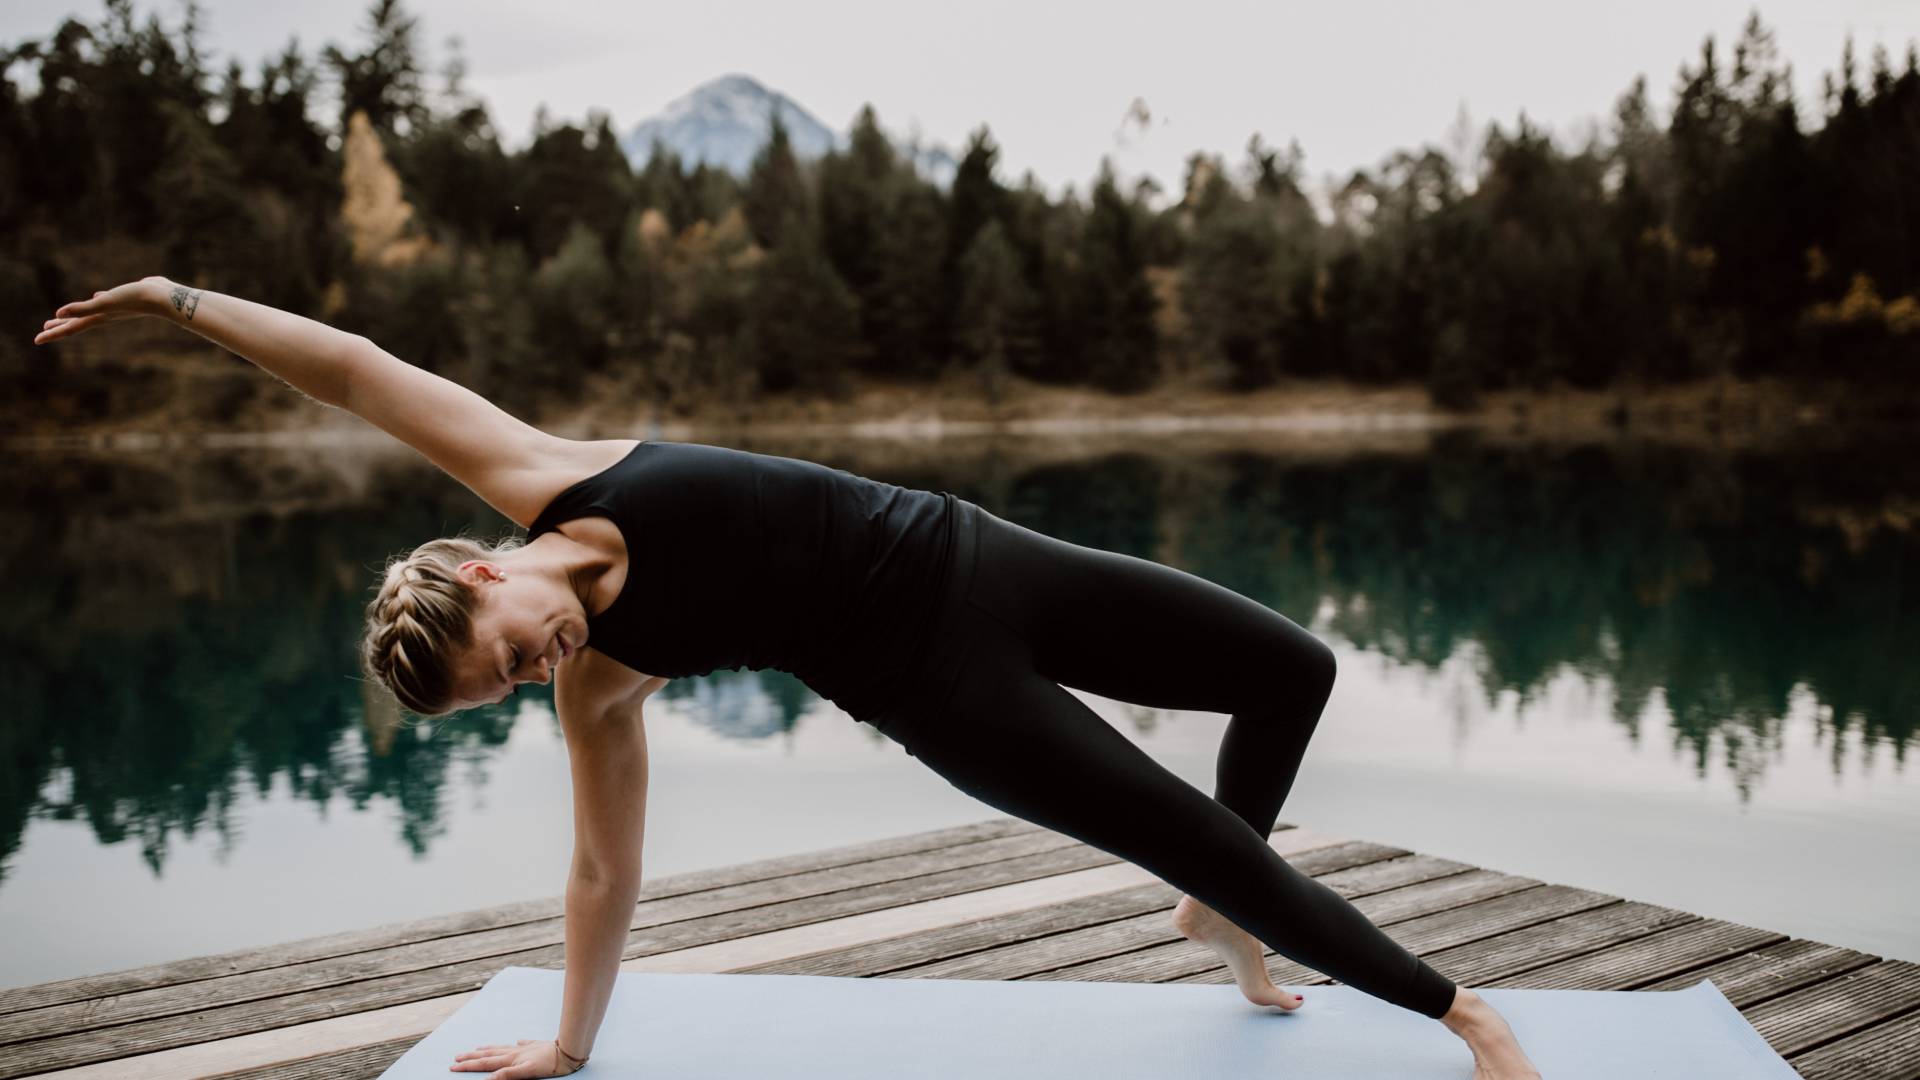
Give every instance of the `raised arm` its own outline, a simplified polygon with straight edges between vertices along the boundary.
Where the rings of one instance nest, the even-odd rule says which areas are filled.
[[[368,339],[292,313],[225,294],[188,287],[154,275],[61,307],[36,338],[36,344],[48,343],[106,322],[142,315],[167,318],[263,368],[319,402],[347,410],[405,442],[515,522],[527,526],[574,470],[579,444],[547,434],[515,418],[472,391],[394,357]]]

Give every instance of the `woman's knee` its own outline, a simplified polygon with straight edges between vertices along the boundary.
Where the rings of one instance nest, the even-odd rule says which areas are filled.
[[[1309,643],[1305,649],[1303,684],[1323,703],[1329,697],[1337,675],[1337,658],[1331,647],[1317,637],[1308,634]]]
[[[1233,713],[1281,712],[1296,721],[1304,714],[1308,724],[1317,722],[1319,710],[1330,697],[1337,675],[1337,659],[1332,649],[1317,637],[1297,628],[1290,628],[1283,638],[1270,647],[1271,662],[1246,673],[1250,676],[1241,692],[1241,704]]]

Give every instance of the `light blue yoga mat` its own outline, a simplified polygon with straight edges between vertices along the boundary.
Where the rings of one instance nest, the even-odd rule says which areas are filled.
[[[1310,1077],[1319,1080],[1469,1080],[1471,1052],[1442,1025],[1344,986],[1293,986],[1307,1001],[1297,1013],[1250,1005],[1232,985],[888,979],[760,974],[621,973],[582,1076],[616,1080],[902,1080],[1057,1080],[1089,1076],[1109,1080],[1239,1080],[1250,1077]],[[1798,1076],[1708,979],[1681,991],[1641,992],[1475,988],[1506,1017],[1545,1080],[1789,1080]],[[454,1056],[481,1045],[553,1038],[558,1029],[564,974],[556,970],[509,966],[381,1075],[394,1080],[436,1080],[475,1073],[449,1072]]]

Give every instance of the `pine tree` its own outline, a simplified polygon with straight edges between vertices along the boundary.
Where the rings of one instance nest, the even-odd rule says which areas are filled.
[[[1081,261],[1077,291],[1081,329],[1087,336],[1083,358],[1089,380],[1102,388],[1123,393],[1146,389],[1158,377],[1158,357],[1153,294],[1146,278],[1141,229],[1133,206],[1118,192],[1110,161],[1103,158],[1080,246]]]
[[[569,124],[550,127],[537,136],[520,161],[521,175],[516,198],[530,251],[536,260],[553,256],[566,240],[575,223],[585,224],[600,239],[609,258],[617,252],[617,236],[635,200],[632,173],[604,112],[594,112],[586,129]]]
[[[994,178],[993,173],[999,152],[987,127],[983,125],[972,133],[950,189],[948,219],[948,256],[945,268],[953,281],[957,281],[959,261],[971,247],[979,231],[991,223],[1003,219],[1006,212],[1006,191]]]
[[[944,207],[938,190],[918,178],[902,178],[876,248],[880,275],[869,291],[870,303],[864,313],[865,333],[874,352],[869,367],[877,373],[909,377],[930,377],[945,359],[949,348],[943,335],[946,307],[950,302],[941,264],[946,245]]]
[[[994,220],[979,231],[960,263],[960,287],[957,311],[957,342],[972,369],[977,373],[989,404],[998,404],[1005,394],[1014,356],[1030,347],[1021,332],[1032,302],[1014,251],[1000,223]]]
[[[801,222],[782,229],[778,243],[755,268],[753,301],[747,324],[746,348],[758,365],[761,389],[768,392],[806,391],[840,397],[847,391],[846,372],[857,321],[855,300]]]
[[[640,207],[657,209],[661,212],[673,235],[677,235],[701,217],[691,181],[685,172],[679,155],[655,135],[646,164],[635,178],[636,197]]]
[[[753,160],[742,200],[743,209],[756,242],[762,247],[771,250],[777,247],[790,229],[805,230],[812,216],[809,196],[784,122],[776,108],[771,125],[769,140]]]
[[[858,366],[871,370],[892,367],[889,355],[895,335],[887,328],[882,293],[886,286],[883,247],[885,235],[893,230],[903,184],[903,172],[870,104],[855,119],[846,153],[830,152],[819,163],[819,200],[823,239],[828,259],[857,298],[860,315]]]
[[[407,134],[427,118],[428,110],[421,81],[423,75],[417,43],[418,19],[406,11],[400,0],[373,0],[363,32],[367,41],[362,51],[350,53],[330,43],[321,51],[325,63],[333,70],[340,87],[340,128],[355,111],[364,111],[376,129],[384,134]]]

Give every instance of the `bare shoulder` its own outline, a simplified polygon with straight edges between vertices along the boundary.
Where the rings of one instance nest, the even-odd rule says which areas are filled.
[[[551,494],[556,495],[572,484],[601,472],[622,460],[640,443],[637,439],[577,440],[549,437],[543,456],[555,486]]]
[[[520,525],[525,526],[559,494],[576,483],[599,473],[622,460],[638,445],[639,439],[575,440],[543,435],[539,444],[539,453],[532,456],[532,465],[522,476],[524,521],[515,515]]]

